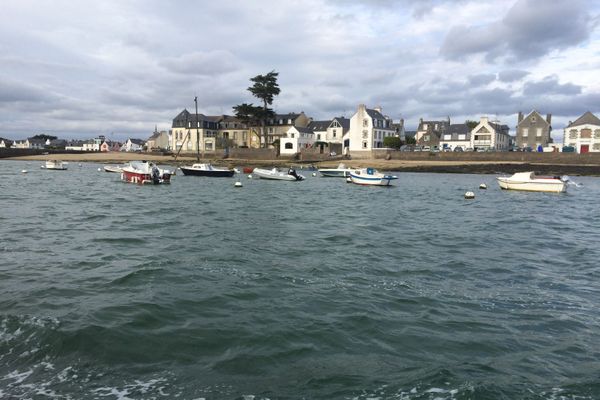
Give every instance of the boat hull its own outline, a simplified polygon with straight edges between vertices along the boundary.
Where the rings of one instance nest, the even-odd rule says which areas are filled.
[[[320,169],[319,172],[323,177],[337,177],[339,178],[348,177],[350,172],[348,170],[328,169]]]
[[[497,180],[501,189],[508,190],[530,191],[535,192],[544,192],[561,193],[566,191],[567,183],[556,179],[549,179],[545,180],[541,179],[537,179],[533,181],[517,181],[499,177]]]
[[[158,179],[153,179],[151,174],[142,173],[123,170],[121,174],[121,180],[128,183],[143,184],[166,184],[170,183],[170,179],[171,175],[167,173],[162,174]]]
[[[393,176],[377,177],[362,177],[354,175],[351,172],[350,177],[352,183],[360,185],[373,186],[392,186],[392,181],[398,178]]]
[[[258,177],[262,179],[273,180],[293,181],[297,181],[304,180],[304,176],[300,175],[295,176],[290,174],[278,171],[277,173],[272,170],[267,170],[255,168],[253,172],[253,175]]]
[[[184,175],[195,176],[218,177],[232,177],[235,171],[231,170],[203,170],[185,167],[180,167],[180,168]]]
[[[122,167],[110,166],[104,166],[104,171],[110,173],[120,173],[124,170],[123,169]]]

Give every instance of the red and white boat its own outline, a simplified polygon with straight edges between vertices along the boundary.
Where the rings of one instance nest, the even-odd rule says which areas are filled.
[[[163,184],[170,183],[171,173],[169,170],[159,168],[153,163],[145,161],[140,162],[136,161],[132,161],[126,166],[122,168],[121,176],[121,180],[132,183],[143,184]]]

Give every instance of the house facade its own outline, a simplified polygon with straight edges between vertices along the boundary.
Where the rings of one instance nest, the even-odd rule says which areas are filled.
[[[0,138],[0,148],[9,148],[13,145],[13,141],[8,139],[2,138]]]
[[[237,147],[249,147],[249,143],[250,135],[248,126],[236,117],[227,115],[222,115],[217,117],[210,117],[215,119],[218,125],[217,141],[216,148]]]
[[[536,110],[532,110],[525,118],[521,112],[518,113],[518,122],[516,128],[516,135],[515,142],[516,146],[522,149],[530,147],[529,148],[536,150],[540,147],[545,147],[552,142],[551,135],[552,128],[551,123],[551,114],[547,114],[545,120]]]
[[[308,148],[313,146],[315,142],[315,134],[311,128],[305,128],[292,126],[288,130],[285,137],[280,139],[280,154],[285,155],[292,155],[298,153],[304,148]]]
[[[172,120],[171,149],[176,152],[184,152],[209,151],[214,151],[216,147],[216,139],[219,126],[215,118],[208,117],[202,114],[192,114],[185,109]]]
[[[463,124],[449,124],[445,131],[441,136],[439,143],[440,149],[448,149],[452,151],[459,148],[463,151],[467,150],[470,146],[471,140],[471,131],[467,124],[461,123]]]
[[[415,137],[416,144],[420,146],[429,146],[431,149],[435,146],[440,146],[440,140],[441,138],[447,130],[450,124],[450,119],[449,117],[445,120],[424,120],[420,118]]]
[[[600,152],[600,119],[590,112],[588,111],[573,122],[570,122],[564,130],[563,144],[566,146],[570,146],[574,147],[577,153]]]
[[[350,124],[348,132],[343,136],[343,150],[345,155],[349,152],[359,152],[370,151],[377,148],[383,148],[383,141],[385,137],[394,136],[396,132],[389,117],[384,116],[380,107],[373,109],[368,109],[364,104],[360,104],[356,112],[350,119]]]
[[[284,138],[291,127],[307,128],[310,122],[310,118],[306,116],[303,111],[299,113],[275,114],[275,116],[267,120],[265,128],[267,144],[270,145],[276,140]],[[252,130],[251,147],[260,147],[261,141],[264,139],[259,139],[260,127],[257,127]]]
[[[488,117],[480,117],[480,122],[475,128],[471,130],[470,147],[474,149],[508,151],[510,143],[509,129],[507,125],[501,125],[495,122],[490,122]]]
[[[157,150],[169,150],[170,148],[171,142],[169,134],[167,131],[158,131],[156,126],[153,133],[146,141],[146,147],[148,151]]]
[[[121,150],[124,151],[129,152],[133,152],[142,151],[145,143],[143,140],[137,139],[133,139],[129,138],[122,147]]]

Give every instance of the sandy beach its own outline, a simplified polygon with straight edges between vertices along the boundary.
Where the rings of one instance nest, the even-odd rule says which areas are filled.
[[[220,158],[204,158],[200,162],[208,162],[218,166],[237,167],[285,167],[294,166],[300,169],[304,169],[313,166],[319,168],[334,168],[343,162],[349,168],[371,167],[386,171],[423,172],[456,173],[480,173],[484,174],[505,173],[533,170],[539,173],[557,175],[581,175],[600,176],[600,164],[572,164],[487,160],[468,161],[428,160],[404,160],[360,159],[342,160],[338,159],[318,162],[303,162],[287,159],[264,160]],[[152,161],[158,164],[178,165],[196,162],[196,157],[191,155],[180,156],[176,158],[172,155],[164,155],[144,153],[109,152],[103,153],[36,155],[6,158],[12,160],[36,160],[43,161],[51,159],[58,159],[68,162],[90,162],[106,164],[121,164],[129,161],[140,160]]]

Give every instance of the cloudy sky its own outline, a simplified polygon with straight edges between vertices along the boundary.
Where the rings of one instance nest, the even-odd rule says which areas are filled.
[[[199,111],[207,115],[232,114],[232,105],[255,101],[247,91],[250,77],[277,70],[281,91],[274,104],[276,112],[303,112],[317,120],[343,115],[350,117],[360,102],[372,107],[379,105],[394,120],[405,118],[408,129],[415,128],[419,119],[449,118],[457,123],[487,115],[509,125],[513,134],[518,110],[553,114],[554,137],[561,140],[564,125],[589,110],[600,116],[600,1],[566,0],[370,0],[234,1],[162,0],[3,0],[0,18],[0,136],[17,139],[45,132],[67,138],[87,138],[102,134],[115,139],[150,136],[156,124],[159,129],[169,129],[173,117],[184,108],[194,110],[194,98],[197,94]]]

